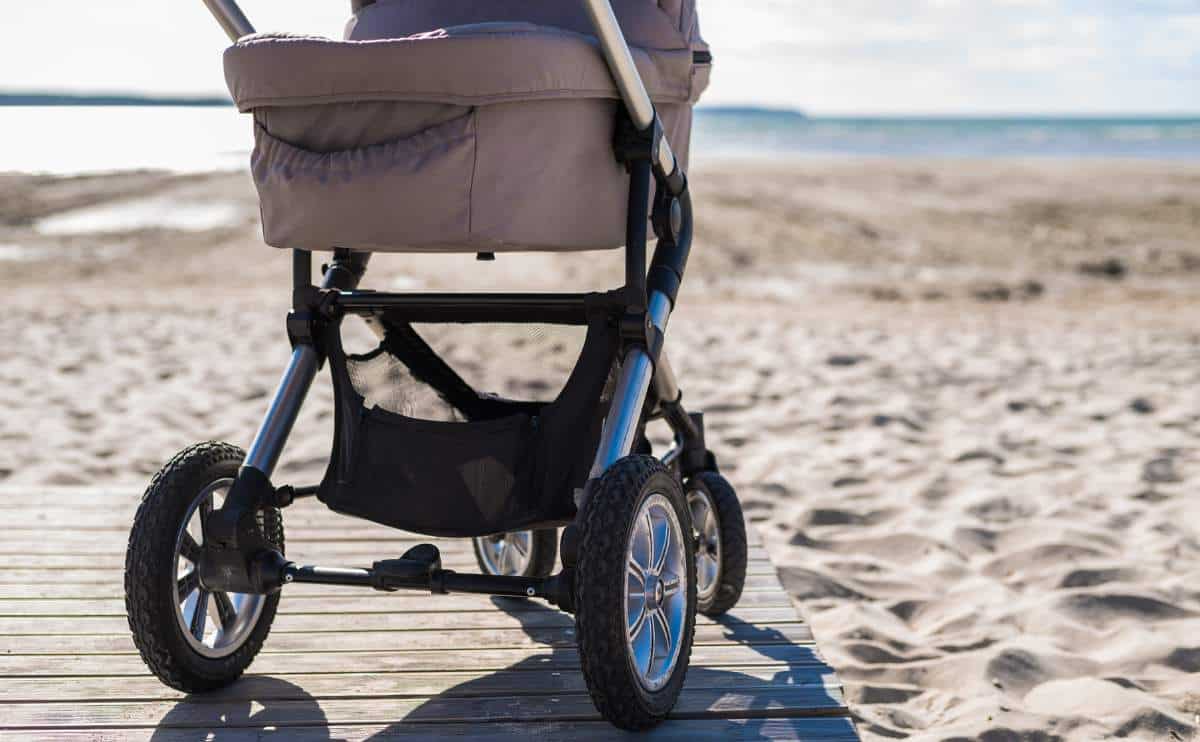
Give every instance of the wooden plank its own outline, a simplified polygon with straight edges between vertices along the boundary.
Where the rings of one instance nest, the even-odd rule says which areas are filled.
[[[549,720],[601,720],[590,697],[585,693],[511,696],[401,698],[327,699],[321,702],[285,700],[256,705],[251,713],[240,717],[231,713],[228,705],[211,703],[131,702],[98,702],[90,703],[41,701],[34,703],[6,704],[0,728],[35,729],[62,727],[153,727],[167,720],[167,726],[209,729],[236,727],[285,727],[319,724],[388,724],[405,720],[431,722],[531,722]],[[781,686],[762,693],[762,688],[743,690],[683,690],[672,714],[676,718],[749,718],[767,716],[820,716],[845,709],[840,689],[812,686]]]
[[[69,523],[77,530],[89,532],[128,532],[136,512],[136,507],[106,507],[97,511],[72,506],[53,508],[35,506],[24,510],[0,509],[0,513],[12,528],[24,531],[50,531],[62,529],[64,523]],[[298,505],[284,511],[284,522],[289,531],[294,529],[297,533],[353,530],[383,538],[401,536],[405,538],[429,538],[413,533],[400,531],[368,521],[335,514],[318,503],[305,506]],[[749,542],[755,546],[760,545],[757,538],[752,537]]]
[[[364,610],[356,613],[338,612],[329,602],[312,601],[313,610],[288,610],[287,615],[305,615],[323,618],[325,627],[352,630],[379,625],[369,616],[387,616],[403,613],[420,615],[431,621],[437,620],[437,616],[451,612],[477,612],[483,610],[496,611],[495,606],[479,601],[473,596],[439,596],[433,599],[426,595],[424,601],[397,601],[387,604],[377,611]],[[0,616],[0,635],[50,633],[104,633],[123,623],[124,613],[107,616],[83,615],[40,615]],[[743,594],[738,608],[793,608],[787,596],[772,592],[754,592]],[[545,606],[532,603],[528,606],[519,606],[504,609],[514,614],[520,614],[531,611],[546,611]]]
[[[331,739],[353,742],[369,739],[378,742],[389,740],[478,739],[485,734],[487,739],[499,742],[568,742],[578,740],[626,739],[631,738],[603,722],[573,721],[544,721],[535,723],[492,723],[484,729],[475,723],[440,724],[421,722],[403,722],[390,725],[316,725],[287,727],[288,742],[326,742]],[[738,739],[771,740],[804,740],[808,742],[858,742],[852,722],[844,718],[771,718],[762,719],[670,720],[652,730],[639,733],[636,738],[657,742],[727,742]],[[42,742],[124,742],[147,739],[149,729],[96,729],[38,729],[37,738]],[[264,732],[260,727],[222,729],[216,738],[223,742],[261,742]],[[155,742],[196,742],[196,729],[175,729],[159,726],[152,731]],[[0,730],[0,740],[29,740],[29,732]]]
[[[566,614],[546,609],[523,612],[500,610],[482,603],[477,610],[435,613],[425,612],[400,612],[357,614],[351,619],[341,619],[325,614],[280,614],[273,624],[268,648],[277,635],[291,633],[316,633],[341,634],[407,630],[434,625],[446,628],[535,628],[551,626],[569,627],[574,625],[573,618]],[[129,630],[125,616],[107,617],[42,617],[0,618],[0,637],[16,637],[15,641],[24,636],[125,635]],[[744,621],[762,631],[771,630],[776,624],[797,622],[795,610],[790,605],[771,607],[738,607],[734,616],[723,619],[723,625]],[[718,623],[704,616],[697,616],[697,625],[702,627]]]
[[[41,581],[0,583],[0,599],[32,600],[53,599],[123,599],[123,572],[114,569],[107,572],[111,576],[107,581],[69,582],[45,582],[45,573],[40,571]],[[394,594],[362,589],[341,588],[334,586],[299,584],[293,584],[286,587],[286,599],[335,597],[351,590],[364,597],[391,598]],[[749,562],[747,573],[749,577],[776,576],[775,568],[768,561]],[[477,568],[474,562],[463,562],[456,564],[445,561],[445,567],[462,572],[475,572]],[[24,562],[36,561],[37,557],[26,555]],[[94,578],[96,574],[89,572],[89,576]]]
[[[574,646],[576,642],[575,627],[488,629],[445,629],[439,620],[437,628],[410,629],[397,632],[363,632],[358,631],[273,633],[262,652],[291,652],[394,651],[390,647],[403,646],[404,651],[415,649],[448,649],[461,646],[487,646],[491,648],[562,647]],[[0,637],[0,654],[73,655],[131,653],[136,651],[131,637],[127,634],[56,635]],[[722,626],[706,625],[697,627],[694,640],[695,645],[720,645],[730,641],[769,643],[789,643],[812,642],[812,635],[808,626],[796,622],[773,625],[768,632],[758,627],[727,628]]]
[[[0,585],[25,585],[52,580],[57,583],[80,586],[91,591],[103,586],[120,589],[123,584],[124,576],[123,570],[111,569],[94,570],[84,569],[72,569],[50,570],[31,568],[26,563],[20,567],[12,567],[0,566]],[[340,588],[332,586],[322,586],[318,590],[327,591],[345,590],[350,588]],[[302,590],[312,590],[316,588],[295,586],[298,592]],[[420,594],[415,592],[392,593],[392,595]],[[326,564],[321,566],[351,566]],[[356,588],[355,592],[363,592],[361,588]]]
[[[394,605],[413,600],[430,600],[429,592],[406,591],[402,594],[381,593],[360,588],[353,592],[346,590],[326,590],[321,594],[293,595],[288,591],[280,601],[281,611],[300,613],[333,613],[342,614],[366,612],[390,612]],[[88,615],[125,615],[124,598],[105,598],[101,599],[0,599],[0,616],[21,616],[30,615],[53,616]],[[752,576],[747,578],[745,593],[777,593],[781,588],[775,576]],[[438,595],[435,600],[447,597]]]
[[[0,506],[6,522],[20,528],[57,529],[65,522],[87,530],[128,530],[136,513],[137,501],[115,502],[96,501],[92,503],[81,501],[70,504],[53,504],[39,503],[19,505],[9,501]],[[391,535],[398,532],[387,527],[360,519],[335,513],[317,501],[311,500],[298,503],[284,510],[285,526],[290,527],[321,529],[363,528]],[[758,545],[757,534],[747,534],[751,544]]]
[[[11,584],[13,570],[28,569],[36,565],[44,577],[47,570],[100,572],[107,574],[115,586],[123,583],[125,561],[123,553],[92,554],[39,554],[25,553],[17,555],[0,555],[0,568],[6,571]],[[301,564],[317,564],[324,566],[370,567],[375,561],[384,558],[387,554],[357,550],[351,553],[340,553],[321,549],[305,550],[290,548],[288,558]],[[461,553],[448,555],[443,554],[443,567],[465,573],[479,573],[479,568],[472,554]],[[748,576],[774,576],[775,572],[770,562],[763,560],[748,562]]]
[[[406,650],[402,647],[366,652],[295,653],[287,652],[261,654],[254,662],[255,671],[265,674],[288,673],[337,673],[352,669],[358,672],[411,672],[448,669],[487,672],[515,668],[545,671],[577,670],[579,659],[574,648],[535,647],[506,649],[460,648],[441,650]],[[103,675],[142,676],[147,670],[139,656],[132,654],[106,655],[0,655],[0,676],[99,676]],[[823,665],[811,644],[769,644],[752,646],[726,643],[716,646],[698,646],[693,650],[692,662],[698,665],[757,665],[770,664]]]
[[[152,676],[131,677],[7,678],[0,686],[0,703],[35,703],[46,699],[85,701],[135,701],[166,700],[212,703],[235,701],[257,701],[373,697],[423,697],[437,695],[452,697],[474,697],[484,695],[527,695],[537,693],[583,693],[587,690],[581,673],[575,672],[502,671],[480,675],[470,672],[438,671],[415,673],[376,673],[247,675],[230,687],[191,697],[166,686]],[[812,686],[838,688],[837,680],[828,669],[818,666],[791,667],[779,664],[760,666],[708,666],[689,673],[687,684],[688,689],[760,689],[764,686]]]
[[[123,561],[128,534],[122,533],[109,536],[89,532],[67,533],[60,537],[48,532],[39,535],[35,533],[13,534],[6,530],[3,545],[4,553],[0,554],[0,565],[16,568],[36,566],[21,562],[14,558],[29,555],[51,555],[58,554],[79,557],[79,564],[69,565],[77,570],[87,568],[90,557],[111,557],[118,554]],[[360,555],[368,560],[364,566],[377,559],[398,557],[411,546],[433,540],[391,539],[348,531],[329,531],[330,535],[292,540],[289,528],[287,547],[289,558],[298,559],[339,555],[345,556]],[[435,542],[446,556],[473,558],[470,543]],[[768,561],[768,555],[763,547],[750,547],[748,554],[750,561]],[[113,566],[124,566],[122,561]]]

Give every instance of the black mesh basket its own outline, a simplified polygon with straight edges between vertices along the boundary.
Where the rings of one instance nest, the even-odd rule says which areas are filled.
[[[435,536],[469,537],[565,523],[575,516],[574,491],[585,483],[599,438],[606,400],[605,391],[616,356],[616,336],[604,315],[592,319],[579,359],[558,397],[549,402],[517,402],[475,393],[443,364],[407,324],[383,321],[389,332],[378,348],[364,355],[345,355],[338,329],[331,330],[325,339],[335,390],[335,432],[333,453],[318,495],[331,509],[393,527]],[[417,419],[413,410],[428,407],[429,397],[438,399],[442,419]]]

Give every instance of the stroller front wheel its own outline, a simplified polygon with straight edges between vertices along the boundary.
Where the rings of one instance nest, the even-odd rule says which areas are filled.
[[[204,540],[202,522],[209,512],[221,505],[245,456],[239,448],[223,443],[204,443],[189,447],[175,457],[153,478],[136,513],[128,544],[125,572],[126,612],[135,645],[151,671],[170,687],[190,693],[212,690],[232,683],[245,671],[263,644],[277,609],[280,596],[230,593],[205,589],[198,579],[198,566]],[[268,540],[283,550],[282,518],[278,509],[265,508],[260,523]]]
[[[631,730],[647,728],[665,719],[679,697],[690,660],[697,603],[694,546],[690,516],[678,479],[655,458],[637,455],[620,460],[603,475],[584,507],[579,520],[580,536],[575,584],[575,611],[582,669],[592,699],[603,716],[618,727]]]
[[[547,577],[554,571],[557,555],[557,529],[526,530],[474,538],[472,542],[478,566],[486,574],[495,575],[531,577]]]

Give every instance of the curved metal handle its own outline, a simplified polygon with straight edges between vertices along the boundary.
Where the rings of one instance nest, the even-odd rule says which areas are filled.
[[[609,0],[584,0],[585,7],[595,30],[602,50],[618,89],[633,122],[642,131],[653,125],[655,116],[654,106],[638,71],[631,52]],[[676,172],[676,159],[665,136],[660,146],[657,166],[667,176]]]
[[[245,36],[255,33],[255,29],[242,11],[235,0],[204,0],[205,4],[219,24],[233,42]]]

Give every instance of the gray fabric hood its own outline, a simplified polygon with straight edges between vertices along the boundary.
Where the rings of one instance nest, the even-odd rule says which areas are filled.
[[[566,251],[615,248],[624,244],[629,176],[615,158],[612,145],[619,95],[596,39],[588,33],[580,5],[569,0],[382,0],[362,8],[347,26],[348,40],[284,34],[257,34],[240,40],[224,54],[227,83],[239,110],[254,113],[255,146],[250,166],[260,197],[265,242],[275,247],[319,250],[341,247],[365,251],[444,252]],[[687,166],[693,106],[707,85],[711,63],[698,36],[692,0],[617,0],[615,7],[633,45],[631,51],[676,154]]]

